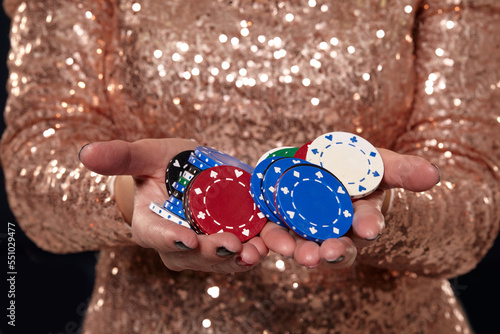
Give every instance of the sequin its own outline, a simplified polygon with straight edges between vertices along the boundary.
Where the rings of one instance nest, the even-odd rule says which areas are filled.
[[[84,333],[294,333],[469,333],[466,319],[446,279],[472,269],[490,247],[499,230],[500,96],[499,58],[500,6],[494,1],[389,1],[250,1],[141,0],[69,2],[23,2],[12,0],[3,2],[12,19],[9,91],[10,96],[5,113],[7,129],[2,139],[2,157],[10,203],[24,231],[42,248],[56,252],[72,252],[100,248],[96,288],[88,309]],[[308,270],[273,253],[249,273],[226,275],[167,271],[155,252],[133,246],[130,229],[115,206],[109,185],[113,178],[92,174],[76,160],[80,147],[88,142],[112,139],[134,140],[146,137],[186,137],[217,148],[252,164],[270,147],[300,145],[334,129],[359,133],[378,146],[424,157],[441,167],[444,179],[430,192],[415,194],[396,189],[386,228],[378,241],[359,251],[358,259],[351,269],[336,271],[323,267]]]

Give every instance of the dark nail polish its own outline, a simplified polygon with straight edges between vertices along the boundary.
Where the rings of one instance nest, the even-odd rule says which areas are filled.
[[[217,255],[223,257],[227,257],[236,254],[235,252],[230,251],[226,248],[223,246],[217,248],[216,253]]]
[[[89,143],[88,143],[83,146],[81,148],[78,154],[78,157],[80,161],[81,161],[80,155],[81,157],[81,151],[82,153],[83,149],[89,145],[91,144]]]
[[[381,235],[381,233],[378,234],[378,235],[373,238],[369,239],[368,238],[364,240],[370,241],[374,241],[378,239]]]
[[[441,172],[438,166],[432,163],[430,164],[435,167],[438,171],[439,175],[439,178],[437,182],[436,183],[436,184],[440,182],[441,180]]]
[[[344,260],[344,256],[340,256],[339,258],[332,260],[327,260],[328,263],[338,263]]]
[[[181,241],[175,241],[174,243],[176,247],[180,250],[190,250],[193,249],[187,246]]]
[[[253,265],[248,264],[242,260],[242,258],[238,256],[236,260],[236,262],[239,266],[246,267],[250,267]]]

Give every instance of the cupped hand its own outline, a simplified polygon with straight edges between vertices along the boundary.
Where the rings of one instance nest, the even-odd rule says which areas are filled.
[[[140,246],[157,250],[165,266],[172,270],[179,271],[188,269],[200,271],[229,273],[248,270],[259,262],[269,252],[261,237],[255,237],[243,244],[235,235],[228,233],[221,233],[210,235],[198,235],[192,230],[158,216],[149,209],[150,201],[156,201],[161,203],[169,197],[165,185],[165,169],[172,158],[179,153],[186,150],[192,150],[197,146],[194,141],[181,139],[144,139],[132,143],[118,140],[105,142],[98,142],[87,145],[80,151],[80,159],[85,166],[94,172],[104,175],[130,175],[133,179],[134,189],[130,189],[133,200],[130,221],[134,241]]]
[[[426,160],[416,156],[400,154],[386,149],[379,149],[384,163],[384,177],[379,187],[371,194],[353,203],[354,211],[352,226],[346,235],[337,239],[329,239],[320,244],[302,238],[285,228],[272,223],[267,223],[260,235],[269,249],[287,257],[293,257],[297,263],[312,268],[320,265],[327,265],[334,268],[341,269],[351,266],[355,260],[357,253],[357,249],[368,245],[375,241],[382,233],[385,226],[385,220],[382,211],[384,201],[389,201],[390,189],[401,188],[411,191],[417,192],[429,190],[440,181],[440,173],[438,168]]]

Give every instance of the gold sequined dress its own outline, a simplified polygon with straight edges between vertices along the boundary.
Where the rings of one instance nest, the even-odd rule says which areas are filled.
[[[42,248],[57,253],[100,250],[95,288],[86,317],[84,333],[471,333],[467,321],[446,279],[471,270],[490,248],[499,228],[500,206],[500,2],[463,0],[430,1],[402,0],[325,1],[319,0],[109,0],[81,1],[71,0],[23,1],[8,0],[3,3],[12,20],[9,95],[5,116],[8,127],[2,139],[2,160],[11,207],[24,231]],[[442,179],[431,191],[416,194],[397,189],[382,237],[360,253],[354,267],[340,271],[302,268],[272,253],[251,272],[229,275],[168,271],[155,252],[134,246],[130,232],[110,194],[110,179],[87,171],[76,157],[82,144],[111,139],[135,140],[146,137],[184,137],[223,150],[253,165],[263,152],[280,145],[300,146],[323,133],[336,130],[357,133],[376,145],[423,157],[441,167]]]

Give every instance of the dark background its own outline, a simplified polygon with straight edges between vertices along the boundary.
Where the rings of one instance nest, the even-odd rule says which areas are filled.
[[[7,325],[8,287],[6,279],[7,265],[7,222],[15,223],[15,219],[8,207],[4,186],[4,177],[0,168],[0,269],[0,294],[2,302],[0,306],[0,333],[53,334],[74,334],[79,332],[88,300],[93,287],[94,269],[96,254],[90,252],[78,254],[62,255],[52,254],[39,249],[16,227],[15,237],[16,245],[16,268],[17,272],[15,285],[16,321],[16,328]],[[490,333],[500,333],[500,285],[500,238],[497,238],[496,244],[475,270],[466,275],[450,280],[455,291],[465,308],[471,323],[477,334]],[[8,77],[6,62],[9,45],[8,35],[10,23],[4,12],[0,10],[0,110],[3,114],[6,96],[6,81]],[[6,128],[2,117],[0,123],[0,134]]]

